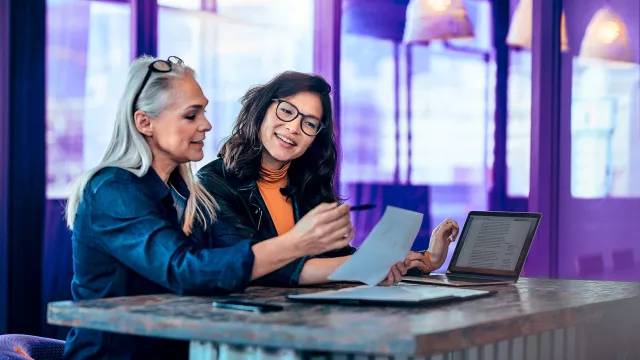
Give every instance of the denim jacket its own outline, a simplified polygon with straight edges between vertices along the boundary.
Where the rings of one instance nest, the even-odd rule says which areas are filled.
[[[222,295],[245,290],[251,278],[254,260],[250,240],[242,238],[233,227],[218,221],[206,229],[196,226],[191,236],[183,234],[181,220],[185,200],[189,195],[186,185],[176,170],[171,176],[169,182],[174,190],[174,195],[152,168],[142,178],[120,168],[109,167],[98,172],[87,184],[77,211],[72,238],[74,275],[71,287],[74,301],[114,297],[166,293],[202,295]],[[188,353],[186,342],[137,337],[77,328],[73,328],[68,335],[64,355],[64,359],[106,358],[104,359],[186,358]],[[221,248],[215,242],[219,239],[233,239],[233,245]]]

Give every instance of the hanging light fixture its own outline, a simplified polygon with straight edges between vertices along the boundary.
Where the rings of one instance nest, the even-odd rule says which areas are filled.
[[[517,6],[511,21],[506,41],[507,44],[513,46],[530,49],[532,41],[533,5],[533,0],[520,0]],[[560,33],[561,41],[561,51],[565,52],[569,50],[564,9],[561,15],[561,29]]]
[[[404,32],[404,43],[413,43],[428,42],[434,40],[441,40],[465,38],[474,38],[474,33],[473,26],[469,18],[462,0],[411,0],[406,11],[406,20]]]
[[[618,14],[614,12],[611,8],[606,7],[597,11],[587,27],[580,49],[580,58],[598,59],[616,62],[629,63],[633,63],[634,61],[629,42],[629,38],[625,24]]]

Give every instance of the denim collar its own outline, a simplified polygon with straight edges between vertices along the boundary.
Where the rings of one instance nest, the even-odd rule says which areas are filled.
[[[145,190],[147,190],[151,196],[160,201],[171,195],[171,189],[167,186],[154,169],[150,167],[146,174],[140,179],[143,181]],[[178,166],[171,174],[169,178],[169,184],[171,184],[179,194],[186,198],[188,198],[190,194],[186,183],[180,174]]]

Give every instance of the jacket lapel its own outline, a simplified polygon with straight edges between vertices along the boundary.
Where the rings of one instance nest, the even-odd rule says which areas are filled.
[[[248,209],[255,229],[257,233],[269,234],[273,234],[273,236],[277,236],[277,231],[263,199],[255,182],[251,182],[238,188],[238,192],[243,199],[243,203],[248,204]]]
[[[296,196],[293,196],[291,202],[292,200],[292,204],[294,215],[294,222],[296,223],[300,220],[301,216],[298,202]]]
[[[255,181],[241,182],[231,174],[227,173],[222,165],[219,170],[230,183],[237,189],[237,193],[241,196],[242,202],[246,205],[256,233],[260,233],[271,238],[277,236],[277,230]],[[301,219],[299,205],[295,196],[292,199],[292,204],[294,215],[294,220],[296,224]]]

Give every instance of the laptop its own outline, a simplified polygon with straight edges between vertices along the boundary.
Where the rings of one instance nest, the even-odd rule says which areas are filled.
[[[288,300],[303,302],[326,303],[335,303],[343,305],[372,305],[395,306],[422,306],[426,305],[447,303],[457,301],[468,300],[495,294],[496,291],[479,290],[471,289],[462,289],[440,286],[434,286],[426,287],[415,284],[405,284],[386,287],[380,286],[360,286],[335,290],[330,290],[307,294],[291,294],[287,296]]]
[[[517,283],[541,218],[541,214],[537,213],[498,212],[486,211],[472,211],[468,215],[450,263],[445,274],[434,274],[419,276],[404,276],[402,282],[422,284],[430,284],[461,287],[466,286],[478,286]]]

